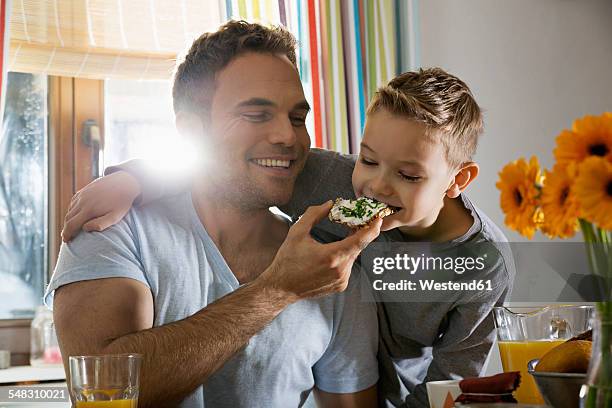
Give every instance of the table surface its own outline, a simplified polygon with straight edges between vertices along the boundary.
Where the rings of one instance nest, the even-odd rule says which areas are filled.
[[[43,367],[21,366],[17,366],[4,369],[0,369],[0,384],[4,384],[31,381],[61,381],[65,380],[65,374],[63,366],[57,367]]]

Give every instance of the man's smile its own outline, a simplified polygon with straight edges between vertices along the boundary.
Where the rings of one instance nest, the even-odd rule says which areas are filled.
[[[287,169],[289,168],[291,164],[291,160],[283,160],[267,158],[262,158],[264,159],[254,159],[255,163],[261,166],[267,167],[278,168],[283,168]]]
[[[270,175],[278,177],[292,177],[297,170],[296,164],[298,161],[296,156],[291,156],[287,155],[279,156],[262,157],[249,159],[248,162],[254,165],[254,166]]]

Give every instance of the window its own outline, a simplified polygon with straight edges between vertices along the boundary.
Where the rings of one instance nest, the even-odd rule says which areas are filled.
[[[0,133],[0,319],[24,318],[33,316],[34,310],[41,302],[44,286],[46,282],[48,259],[48,193],[47,80],[47,76],[10,72],[7,79],[6,101],[2,133]]]
[[[165,81],[106,80],[105,85],[105,141],[103,162],[105,167],[136,157],[157,161],[161,161],[163,156],[175,150],[179,139],[175,128],[170,83]]]

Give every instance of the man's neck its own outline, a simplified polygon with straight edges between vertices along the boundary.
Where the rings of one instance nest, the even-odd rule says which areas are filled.
[[[287,223],[279,217],[270,212],[268,208],[255,208],[237,207],[221,200],[209,199],[215,194],[208,194],[204,191],[194,188],[192,194],[193,204],[199,218],[211,238],[232,270],[237,279],[242,283],[253,279],[261,273],[269,264],[285,238],[289,227]],[[257,260],[261,260],[262,265],[257,265]]]

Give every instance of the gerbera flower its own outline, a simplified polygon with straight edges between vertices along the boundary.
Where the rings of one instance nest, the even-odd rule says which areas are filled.
[[[581,217],[595,224],[599,227],[606,230],[612,230],[612,163],[600,157],[594,157],[586,160],[579,166],[579,174],[575,186],[575,192],[581,211]]]
[[[565,166],[571,163],[579,164],[587,158],[592,156],[605,157],[608,161],[612,161],[612,113],[608,112],[598,116],[587,116],[574,122],[572,130],[564,130],[556,139],[557,144],[554,150],[554,155],[558,165]]]
[[[552,172],[545,171],[544,185],[541,194],[541,206],[543,214],[543,222],[540,229],[549,237],[568,238],[574,235],[579,226],[578,222],[579,208],[575,195],[572,190],[572,185],[576,176],[575,165],[571,165],[564,167],[558,165],[554,167]]]
[[[541,184],[541,171],[536,157],[532,157],[528,163],[522,158],[505,166],[499,174],[499,180],[496,184],[497,188],[501,191],[500,202],[501,207],[505,215],[505,224],[512,229],[529,238],[532,238],[541,220],[541,212],[538,206]]]

